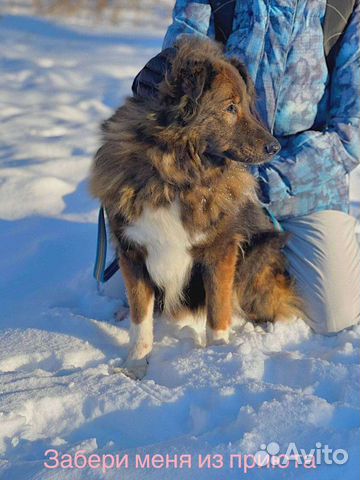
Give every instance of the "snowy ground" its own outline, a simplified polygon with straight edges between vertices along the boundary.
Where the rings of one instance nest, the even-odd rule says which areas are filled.
[[[304,323],[276,325],[274,331],[253,330],[249,325],[235,328],[230,345],[203,349],[196,346],[202,329],[180,328],[158,323],[155,331],[156,343],[147,376],[142,382],[134,382],[123,376],[111,373],[111,366],[119,364],[126,354],[128,341],[128,320],[118,325],[112,319],[120,301],[98,293],[91,276],[95,245],[97,204],[87,194],[86,176],[97,142],[97,126],[129,91],[131,79],[145,62],[160,48],[162,31],[130,36],[121,30],[116,33],[86,32],[83,26],[69,28],[49,20],[7,15],[0,18],[1,69],[0,84],[1,161],[0,168],[1,313],[0,348],[0,479],[20,479],[109,478],[218,479],[243,478],[246,474],[235,468],[229,469],[230,454],[257,452],[263,443],[278,442],[282,454],[290,442],[308,451],[320,442],[334,449],[347,449],[350,459],[344,466],[322,465],[315,469],[255,469],[246,475],[256,479],[309,478],[318,480],[359,479],[359,326],[332,337],[323,337],[312,333]],[[46,449],[56,449],[63,454],[84,450],[89,454],[129,454],[129,469],[110,470],[104,475],[97,469],[45,469],[43,463]],[[193,469],[135,469],[135,454],[153,454],[193,454]],[[224,455],[224,469],[197,469],[195,460],[199,454]],[[353,180],[353,211],[360,213],[360,173]]]

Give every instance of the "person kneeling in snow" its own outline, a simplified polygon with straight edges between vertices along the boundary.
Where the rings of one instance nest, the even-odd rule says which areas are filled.
[[[317,333],[333,333],[355,324],[360,320],[360,253],[355,234],[356,220],[349,215],[349,189],[348,174],[359,164],[360,148],[360,56],[359,48],[360,18],[360,0],[344,1],[341,8],[348,8],[347,17],[333,5],[325,0],[314,2],[307,0],[272,1],[252,0],[217,1],[205,0],[177,0],[173,11],[173,21],[166,34],[163,45],[163,51],[149,62],[133,81],[134,95],[156,95],[157,86],[171,62],[174,41],[182,34],[206,36],[223,42],[226,54],[237,58],[245,64],[255,84],[257,93],[257,109],[263,122],[280,142],[283,149],[270,164],[256,168],[264,202],[269,210],[279,221],[283,230],[292,233],[286,249],[290,272],[296,279],[299,291],[304,299],[309,324]],[[326,39],[324,23],[329,30]]]

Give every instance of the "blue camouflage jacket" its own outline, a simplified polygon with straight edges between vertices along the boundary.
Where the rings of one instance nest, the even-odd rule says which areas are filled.
[[[360,151],[360,53],[359,48],[360,26],[360,0],[356,2],[355,10],[342,38],[334,69],[329,76],[324,52],[322,24],[325,16],[326,0],[236,0],[232,32],[225,47],[227,55],[239,57],[247,67],[257,89],[257,108],[263,121],[282,144],[282,151],[269,165],[259,167],[257,174],[262,179],[264,200],[279,219],[303,215],[319,210],[328,209],[347,211],[349,206],[348,175],[359,163]],[[208,0],[177,0],[173,12],[173,22],[168,29],[164,41],[163,48],[172,46],[179,34],[194,34],[215,38],[214,22]]]

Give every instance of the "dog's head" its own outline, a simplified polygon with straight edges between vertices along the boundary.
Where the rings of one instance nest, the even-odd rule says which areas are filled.
[[[174,126],[192,132],[192,136],[202,140],[204,152],[217,157],[222,157],[246,164],[260,164],[270,161],[280,149],[279,143],[259,122],[254,112],[255,89],[252,82],[243,64],[235,59],[226,59],[221,50],[220,46],[208,40],[185,37],[177,45],[177,53],[173,61],[171,70],[167,74],[159,89],[159,121],[164,126]]]

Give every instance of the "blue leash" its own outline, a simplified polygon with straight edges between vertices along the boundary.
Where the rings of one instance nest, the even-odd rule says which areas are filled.
[[[104,207],[102,205],[99,210],[98,221],[97,245],[96,252],[96,256],[93,274],[98,283],[104,283],[108,281],[116,272],[119,268],[117,259],[115,258],[106,268],[107,241],[107,235],[106,228]]]
[[[106,283],[119,269],[118,261],[116,257],[106,268],[107,242],[107,235],[106,228],[104,207],[102,205],[99,210],[98,221],[97,246],[96,251],[96,256],[93,274],[98,283]],[[283,229],[271,210],[264,206],[263,206],[277,231],[283,231]]]
[[[262,205],[269,217],[273,224],[275,229],[280,232],[284,231],[280,223],[270,209],[264,205]]]

